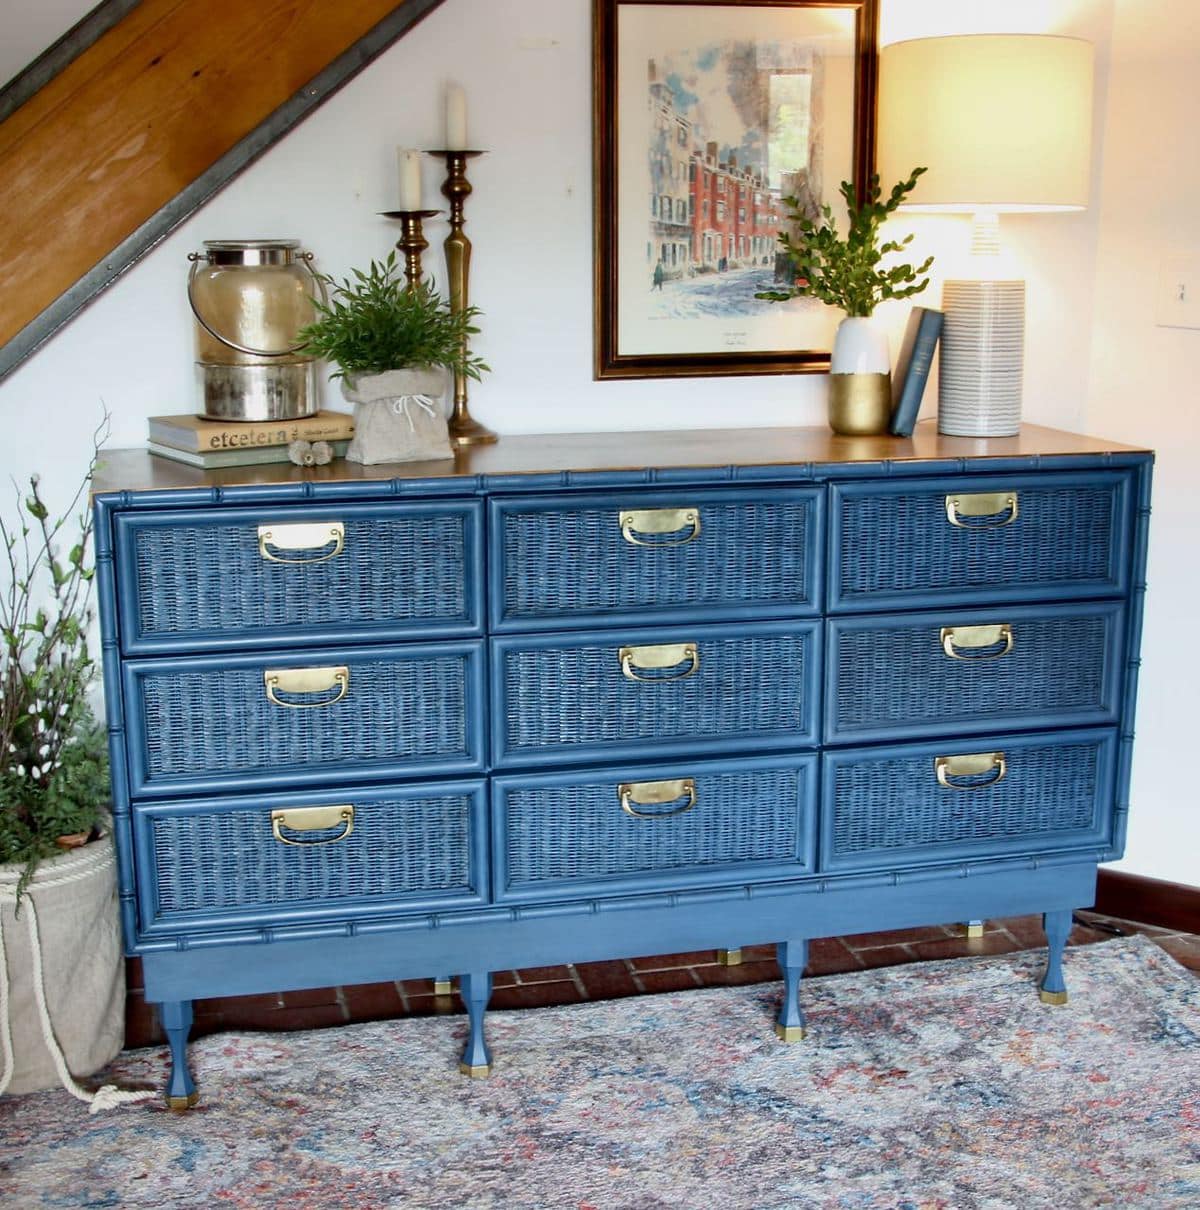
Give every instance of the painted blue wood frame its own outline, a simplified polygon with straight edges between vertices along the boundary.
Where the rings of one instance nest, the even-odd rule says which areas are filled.
[[[688,949],[779,942],[795,954],[810,937],[1013,913],[1044,912],[1058,930],[1065,913],[1093,901],[1096,863],[1120,854],[1124,842],[1150,501],[1150,455],[1118,452],[1102,454],[547,472],[104,492],[96,497],[96,551],[122,914],[128,949],[144,956],[147,996],[183,1023],[192,997],[460,972],[479,993],[473,1054],[486,1053],[480,1024],[487,970]],[[161,651],[140,645],[129,587],[119,588],[113,533],[224,512],[254,524],[341,509],[382,517],[413,506],[467,515],[475,531],[465,577],[488,601],[483,639],[440,642],[393,619],[310,628],[300,653],[291,626],[175,635]],[[470,667],[462,724],[472,737],[462,761],[345,760],[306,767],[291,757],[268,769],[147,780],[142,689],[149,675],[334,663],[455,651]],[[499,716],[518,710],[560,711],[564,698],[503,686],[503,662],[514,653],[698,641],[701,649],[725,635],[802,638],[803,725],[795,733],[702,735],[690,746],[667,726],[624,738],[610,730],[576,745],[535,738],[537,757],[515,752]],[[272,808],[352,801],[363,808],[462,792],[470,799],[467,856],[443,886],[379,895],[350,883],[342,899],[309,901],[302,879],[269,893],[185,901],[174,887],[163,911],[161,865],[174,859],[170,831],[180,822],[221,835],[229,817],[260,817],[247,847],[261,844]],[[1073,620],[1094,631],[1078,703],[1040,707],[1035,683],[1029,708],[1006,711],[979,692],[939,723],[911,716],[835,727],[835,660],[851,637],[878,630],[1010,623],[1019,641],[1035,624]],[[505,521],[524,510],[539,515],[607,511],[599,544],[620,542],[619,511],[737,505],[775,509],[803,502],[803,534],[782,582],[761,595],[733,577],[676,595],[659,565],[634,593],[573,610],[572,560],[540,565],[527,548],[515,561],[504,544]],[[612,816],[622,814],[621,783],[756,774],[800,776],[769,799],[763,852],[721,849],[719,836],[689,864],[673,865],[671,849],[619,838],[612,854]],[[946,548],[947,496],[1016,491],[1021,517],[995,513],[974,555],[947,570],[919,552]],[[905,797],[877,800],[869,775],[850,801],[850,816],[874,814],[879,834],[837,845],[846,776],[909,763],[924,783]],[[843,512],[848,502],[881,501],[884,512],[903,498],[909,532],[900,544],[911,563],[890,586],[870,582],[896,549]],[[538,804],[564,812],[603,843],[538,877]],[[937,785],[935,757],[1002,752],[1005,783],[991,786],[999,767]],[[519,617],[506,607],[514,566],[536,577],[534,609]],[[755,827],[753,793],[730,797],[726,825]],[[954,836],[939,835],[938,794],[958,796]],[[896,805],[915,811],[907,841],[895,831]],[[1073,762],[1069,794],[1053,778],[1062,753]],[[684,790],[661,808],[698,819]],[[190,1086],[180,1040],[171,1088]],[[774,848],[784,817],[791,829],[786,857]],[[644,836],[665,835],[671,820],[649,820]],[[1007,824],[984,827],[991,799]],[[510,826],[516,805],[527,811],[525,832]],[[731,551],[744,533],[735,526],[722,536]],[[868,589],[846,592],[851,567]],[[592,811],[598,784],[607,807]]]

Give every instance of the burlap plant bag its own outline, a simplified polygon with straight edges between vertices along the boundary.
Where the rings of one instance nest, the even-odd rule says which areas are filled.
[[[441,368],[395,370],[375,375],[364,375],[355,379],[343,378],[343,396],[355,405],[354,417],[355,433],[345,456],[348,461],[370,464],[451,458],[452,454],[442,400],[447,388],[447,373]]]
[[[30,907],[40,946],[42,979],[50,1025],[72,1075],[87,1076],[110,1062],[122,1048],[124,1037],[125,981],[118,907],[115,854],[111,836],[106,837],[41,863],[21,901],[18,915],[13,903],[21,866],[0,865],[0,926],[3,930],[4,965],[0,970],[0,980],[7,980],[7,1011],[12,1043],[12,1077],[5,1092],[20,1093],[59,1086],[60,1078],[44,1036],[44,1027],[35,987],[35,964],[32,950]],[[4,1056],[0,1053],[0,1083],[4,1072]]]

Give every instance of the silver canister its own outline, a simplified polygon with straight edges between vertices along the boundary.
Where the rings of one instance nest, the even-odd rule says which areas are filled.
[[[269,421],[302,418],[317,412],[318,400],[313,377],[313,357],[302,353],[303,343],[296,340],[300,330],[315,319],[312,286],[324,295],[322,284],[311,268],[312,253],[300,251],[300,241],[292,239],[205,240],[203,252],[189,254],[188,300],[195,318],[196,361],[203,380],[204,415],[227,421]]]

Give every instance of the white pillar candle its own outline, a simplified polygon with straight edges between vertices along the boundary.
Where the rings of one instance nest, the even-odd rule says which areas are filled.
[[[400,187],[399,206],[400,211],[416,211],[422,208],[421,156],[419,151],[410,149],[398,149],[399,183]]]
[[[446,134],[445,149],[450,150],[467,150],[467,118],[465,93],[461,85],[449,84],[446,93]]]

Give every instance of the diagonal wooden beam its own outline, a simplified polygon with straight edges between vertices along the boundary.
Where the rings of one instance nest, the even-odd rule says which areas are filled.
[[[191,213],[443,0],[256,0],[143,0],[0,124],[0,195],[5,222],[0,239],[0,379]]]

